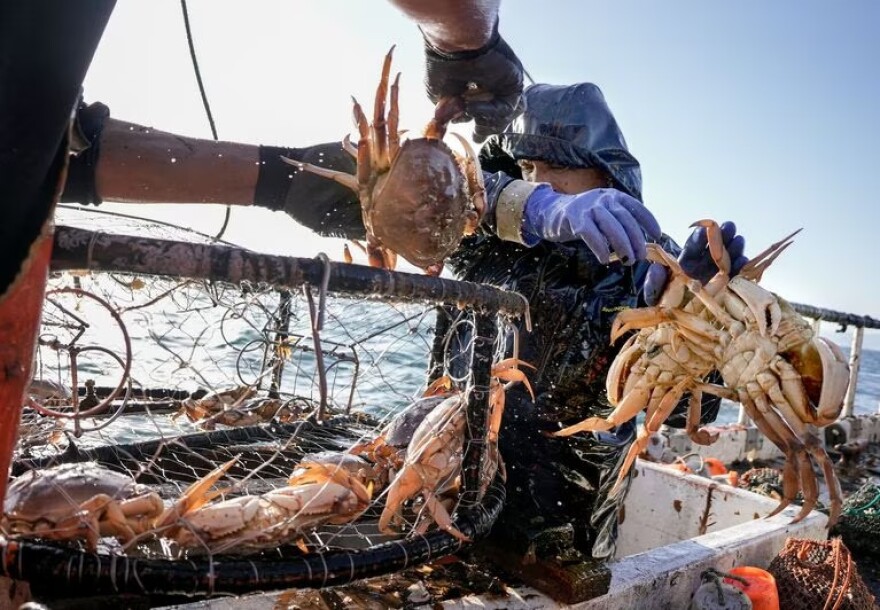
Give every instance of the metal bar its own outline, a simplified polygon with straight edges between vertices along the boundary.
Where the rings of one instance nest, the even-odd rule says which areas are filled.
[[[320,340],[320,318],[316,308],[309,284],[304,284],[303,290],[307,300],[310,316],[313,343],[319,382],[320,405],[317,414],[318,421],[324,421],[328,405],[326,372]]]
[[[832,322],[840,324],[844,327],[850,326],[875,329],[880,329],[880,320],[867,316],[861,316],[849,313],[836,311],[798,303],[791,303],[795,310],[803,316],[819,320]]]
[[[467,427],[465,437],[465,449],[462,466],[462,502],[468,505],[477,503],[487,444],[487,424],[489,416],[489,392],[491,377],[491,372],[497,329],[495,316],[483,313],[475,313],[472,359],[471,364],[472,377],[467,399]]]
[[[436,312],[436,318],[433,338],[427,375],[427,384],[429,385],[441,377],[444,369],[446,345],[447,336],[451,327],[451,316],[449,311],[445,307],[439,306],[435,308]]]
[[[57,227],[51,269],[58,271],[80,269],[127,272],[183,278],[206,279],[236,283],[247,281],[287,288],[300,288],[305,282],[320,287],[326,266],[330,267],[328,290],[381,298],[392,297],[400,301],[419,301],[476,307],[518,316],[523,315],[528,308],[522,295],[481,284],[400,272],[393,272],[354,264],[326,263],[319,260],[267,255],[232,247],[109,234],[62,226]]]
[[[841,414],[841,418],[850,418],[853,414],[854,404],[859,370],[860,366],[862,344],[864,331],[863,327],[856,327],[854,331],[851,347],[851,351],[849,363],[850,370],[849,383],[844,401],[844,406]]]
[[[279,310],[277,316],[273,316],[276,325],[275,332],[273,354],[269,366],[272,370],[272,379],[270,387],[270,396],[274,398],[278,397],[280,391],[284,364],[286,359],[284,348],[287,344],[291,317],[291,307],[292,299],[290,290],[280,290]]]

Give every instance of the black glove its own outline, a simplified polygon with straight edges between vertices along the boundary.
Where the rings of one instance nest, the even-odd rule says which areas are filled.
[[[99,102],[88,105],[81,100],[78,106],[74,122],[74,136],[71,142],[71,156],[68,168],[68,173],[63,192],[60,198],[60,202],[76,202],[84,205],[88,204],[99,205],[102,201],[95,189],[95,174],[100,153],[101,135],[110,112],[107,106]]]
[[[254,197],[254,205],[274,210],[285,212],[300,224],[324,236],[364,239],[365,235],[361,209],[357,194],[337,182],[291,166],[282,161],[281,156],[352,174],[356,172],[356,163],[353,157],[343,149],[339,142],[300,148],[260,146],[260,167]]]
[[[523,86],[523,66],[513,51],[500,36],[496,22],[492,36],[487,44],[480,49],[460,52],[445,52],[435,48],[425,39],[426,69],[426,87],[429,98],[435,103],[442,97],[463,97],[465,101],[465,113],[457,118],[454,122],[465,122],[473,119],[476,124],[473,140],[481,142],[491,135],[503,131],[521,110],[520,103]]]

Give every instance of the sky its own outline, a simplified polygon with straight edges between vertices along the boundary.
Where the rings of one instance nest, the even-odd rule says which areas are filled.
[[[799,227],[804,228],[793,245],[765,275],[763,285],[793,301],[880,317],[880,285],[875,277],[880,247],[878,202],[873,185],[880,173],[880,1],[861,0],[833,3],[816,0],[717,2],[690,0],[542,1],[502,0],[499,28],[536,82],[559,84],[589,81],[601,86],[632,151],[642,164],[645,202],[668,234],[683,243],[690,223],[701,218],[735,221],[751,255]],[[338,140],[351,130],[350,95],[371,102],[385,51],[396,43],[394,70],[401,71],[401,127],[420,129],[432,114],[422,86],[424,71],[421,38],[416,26],[387,0],[188,0],[190,19],[202,74],[221,140],[297,147]],[[193,137],[211,138],[188,52],[180,5],[176,0],[125,0],[118,2],[85,81],[85,99],[107,103],[114,117]],[[322,250],[334,259],[341,259],[342,241],[317,238],[284,215],[254,208],[237,208],[225,238],[244,246],[278,254],[310,257]],[[225,209],[219,206],[132,206],[105,204],[108,209],[169,219],[214,234],[221,226]],[[867,332],[866,346],[880,349],[880,332]],[[456,130],[469,136],[470,125]]]

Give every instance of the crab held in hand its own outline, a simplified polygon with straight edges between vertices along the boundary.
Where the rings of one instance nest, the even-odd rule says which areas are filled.
[[[443,98],[437,104],[434,117],[424,130],[424,137],[400,142],[398,95],[399,73],[390,88],[390,107],[387,117],[385,111],[393,49],[386,56],[375,100],[372,124],[368,120],[360,104],[354,99],[353,113],[359,136],[358,147],[353,147],[346,136],[342,146],[357,159],[357,175],[352,175],[285,158],[289,164],[336,181],[358,193],[367,235],[366,250],[371,266],[391,269],[395,267],[397,254],[432,275],[439,275],[444,259],[457,248],[463,236],[474,231],[485,208],[484,186],[478,160],[472,148],[460,135],[454,134],[465,149],[466,157],[459,157],[442,141],[448,123],[464,110],[459,98]]]
[[[628,339],[612,365],[606,382],[609,401],[616,409],[606,418],[593,417],[555,433],[563,437],[581,431],[604,431],[628,421],[646,408],[645,424],[628,454],[617,483],[623,480],[638,453],[646,447],[650,434],[657,431],[685,393],[690,393],[687,426],[690,437],[698,444],[711,444],[716,438],[699,428],[702,392],[740,402],[760,431],[784,452],[786,461],[783,472],[784,493],[782,503],[771,515],[783,510],[802,491],[805,502],[794,522],[803,519],[816,505],[819,492],[812,461],[822,467],[830,498],[829,527],[835,523],[841,511],[841,491],[831,462],[816,431],[838,418],[848,384],[849,368],[839,347],[813,333],[812,327],[785,300],[757,285],[764,271],[791,242],[793,234],[772,245],[745,266],[735,278],[728,277],[730,264],[715,222],[700,221],[709,230],[709,247],[720,271],[704,285],[686,276],[675,259],[655,245],[648,245],[648,258],[669,267],[673,277],[657,306],[625,311],[617,315],[612,332],[612,342],[632,329],[639,332]],[[724,385],[705,382],[712,371],[719,372]]]

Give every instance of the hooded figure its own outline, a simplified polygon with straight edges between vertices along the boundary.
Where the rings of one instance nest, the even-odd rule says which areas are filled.
[[[540,160],[565,168],[594,168],[602,170],[610,180],[610,186],[641,200],[642,180],[639,162],[629,151],[622,133],[599,88],[590,82],[568,86],[558,86],[542,84],[532,85],[525,90],[524,97],[525,111],[510,125],[512,130],[493,137],[485,146],[483,152],[486,157],[501,157],[499,149],[512,160]]]
[[[537,367],[535,372],[526,371],[536,391],[534,403],[520,385],[509,390],[499,442],[508,473],[506,505],[494,532],[504,532],[501,542],[519,552],[541,552],[543,532],[573,531],[574,549],[598,559],[609,559],[614,552],[620,509],[630,481],[611,494],[625,455],[635,436],[634,420],[617,428],[613,433],[584,433],[562,439],[545,435],[590,416],[606,417],[612,410],[605,393],[605,378],[622,342],[610,346],[610,327],[618,310],[644,305],[639,296],[650,263],[602,265],[582,240],[559,243],[541,241],[532,247],[499,238],[500,226],[467,239],[448,262],[459,279],[490,284],[522,293],[529,301],[533,332],[519,328],[519,358]],[[525,110],[508,131],[488,139],[480,154],[484,172],[496,172],[487,182],[488,200],[504,206],[503,188],[521,175],[519,163],[534,161],[555,169],[592,169],[601,179],[601,187],[613,187],[641,200],[641,173],[639,163],[627,148],[624,138],[598,87],[587,82],[570,86],[534,85],[524,91]],[[720,400],[706,399],[703,413],[713,420]],[[675,256],[680,249],[664,235],[662,246]],[[667,422],[683,428],[685,418],[677,413]],[[560,549],[551,545],[545,552],[558,555]],[[470,338],[462,335],[462,347]]]

